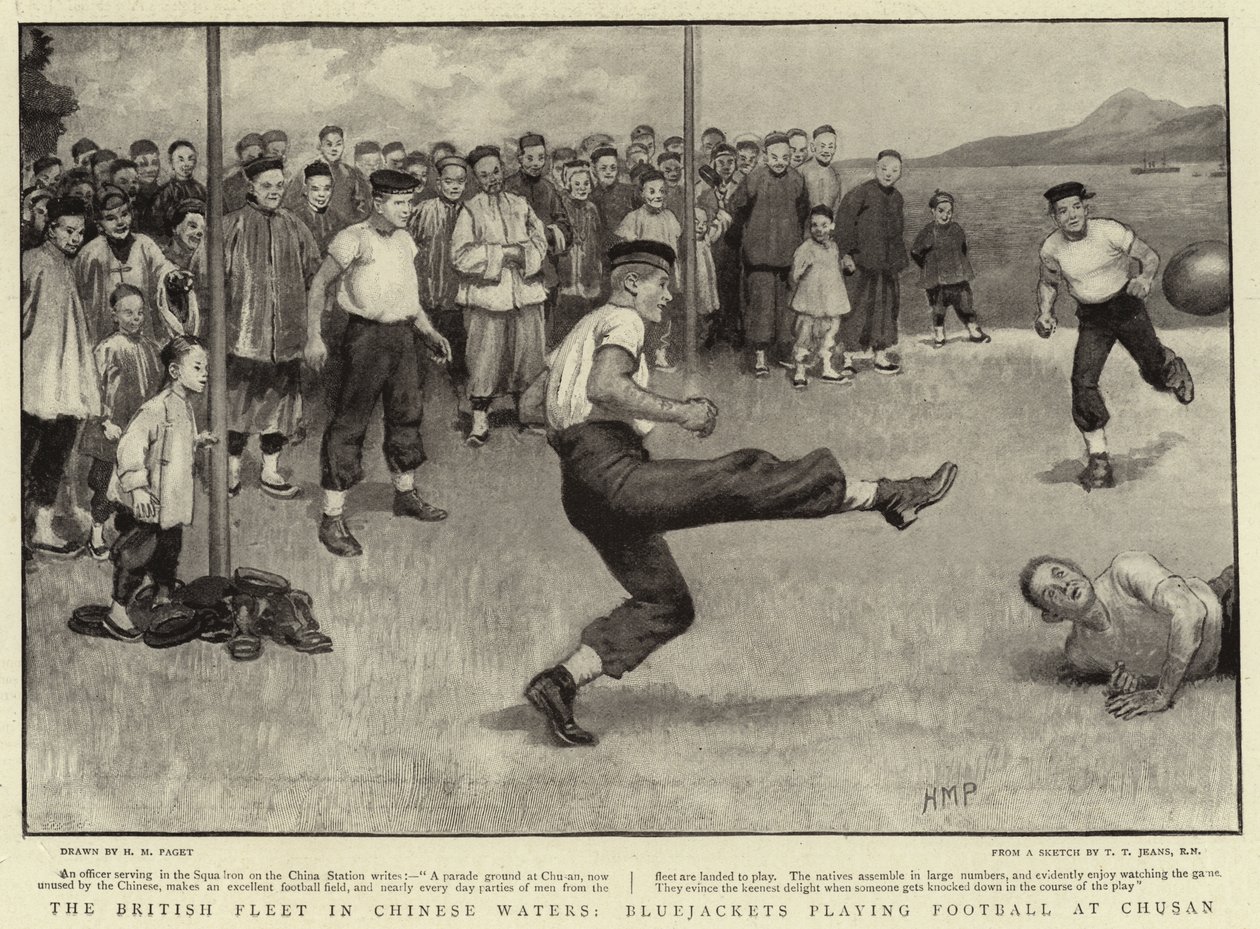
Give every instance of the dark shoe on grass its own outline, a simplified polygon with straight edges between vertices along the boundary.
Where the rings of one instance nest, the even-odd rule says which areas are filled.
[[[262,639],[255,634],[238,630],[225,644],[225,648],[233,661],[243,662],[255,660],[261,655],[263,647]]]
[[[259,623],[256,631],[280,645],[291,648],[303,654],[321,654],[331,652],[333,645],[332,639],[322,632],[310,611],[311,600],[304,591],[299,599],[297,591],[286,596],[273,598],[270,602],[271,609]]]
[[[328,551],[335,555],[343,557],[355,557],[361,555],[363,550],[360,544],[348,529],[342,516],[332,516],[324,515],[321,520],[318,535],[321,542]]]
[[[82,543],[65,539],[54,534],[48,537],[34,538],[31,542],[31,547],[37,551],[58,555],[74,555],[84,548]]]
[[[938,502],[946,496],[955,481],[958,471],[957,465],[951,462],[945,462],[929,477],[914,477],[903,480],[880,479],[877,484],[875,508],[880,511],[888,523],[899,530],[903,530],[915,522],[921,510]]]
[[[170,603],[152,610],[150,622],[143,634],[143,640],[148,647],[158,649],[171,648],[194,641],[199,637],[203,627],[203,620],[196,610],[181,604]]]
[[[1087,491],[1095,489],[1106,489],[1115,487],[1115,479],[1108,453],[1104,452],[1089,455],[1087,464],[1078,477],[1083,488]]]
[[[1193,401],[1195,393],[1193,380],[1186,364],[1182,358],[1174,356],[1169,362],[1165,369],[1165,376],[1167,385],[1181,404],[1188,405]]]
[[[395,492],[393,507],[393,515],[413,518],[421,521],[432,522],[445,520],[448,515],[447,511],[433,505],[422,499],[414,489],[406,492]]]
[[[108,605],[93,604],[77,607],[66,624],[70,630],[80,635],[99,638],[112,638],[111,634],[107,631],[104,625],[104,617],[108,615],[110,609]]]
[[[528,684],[525,695],[532,705],[543,714],[554,737],[562,744],[568,746],[589,746],[597,743],[596,736],[582,728],[575,720],[573,714],[573,704],[578,688],[569,672],[562,666],[556,666],[535,676]]]
[[[229,615],[225,616],[221,611],[209,610],[198,610],[201,621],[201,629],[197,637],[202,641],[215,644],[226,642],[233,637],[235,627]]]

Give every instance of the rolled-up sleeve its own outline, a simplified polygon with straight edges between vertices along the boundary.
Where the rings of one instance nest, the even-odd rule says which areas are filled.
[[[328,256],[334,259],[342,270],[347,269],[360,255],[360,241],[355,229],[347,228],[337,233],[329,244],[327,251]]]
[[[596,350],[611,346],[622,348],[633,357],[637,359],[641,356],[645,337],[644,325],[641,319],[634,310],[628,309],[607,315],[593,334]]]
[[[1126,552],[1117,555],[1112,564],[1111,569],[1117,585],[1127,594],[1153,608],[1160,609],[1160,603],[1155,594],[1162,582],[1175,576],[1148,552]]]
[[[1062,281],[1062,271],[1058,261],[1053,252],[1050,238],[1046,238],[1039,251],[1039,277],[1040,283],[1056,288]]]

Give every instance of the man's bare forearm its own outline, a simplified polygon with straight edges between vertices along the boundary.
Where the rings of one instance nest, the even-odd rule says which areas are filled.
[[[334,259],[327,257],[312,279],[307,299],[307,315],[308,339],[314,336],[322,336],[322,320],[328,288],[336,280],[340,273],[340,268]]]
[[[589,399],[604,409],[617,415],[664,423],[682,423],[686,417],[686,404],[641,388],[627,375],[602,385],[600,390],[589,392]]]
[[[421,305],[413,322],[416,329],[423,335],[426,335],[437,332],[436,331],[431,319],[423,307]]]
[[[1042,281],[1038,283],[1037,294],[1038,307],[1040,314],[1044,316],[1052,314],[1057,293],[1057,288],[1052,284]]]
[[[1135,237],[1130,250],[1130,256],[1139,262],[1140,268],[1138,278],[1152,285],[1160,265],[1159,255],[1143,241]]]
[[[1166,696],[1170,702],[1174,698],[1182,683],[1188,666],[1188,661],[1174,658],[1170,655],[1161,670],[1155,689]]]
[[[1171,700],[1180,688],[1189,665],[1202,643],[1202,630],[1207,611],[1205,606],[1186,589],[1184,598],[1186,602],[1178,607],[1171,619],[1167,657],[1161,669],[1157,689]]]

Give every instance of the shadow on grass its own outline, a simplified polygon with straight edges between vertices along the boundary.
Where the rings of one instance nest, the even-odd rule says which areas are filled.
[[[1028,648],[1011,654],[1008,659],[1009,665],[1013,671],[1015,680],[1040,684],[1069,686],[1083,683],[1079,676],[1068,665],[1061,649],[1048,650]]]
[[[54,531],[64,539],[84,544],[88,541],[91,525],[91,520],[85,510],[76,515],[66,512],[55,513],[52,522]]]
[[[1014,672],[1016,680],[1078,689],[1106,685],[1110,676],[1102,673],[1088,673],[1072,668],[1068,663],[1062,651],[1058,650],[1045,651],[1036,649],[1028,649],[1010,655],[1009,663]]]
[[[391,483],[366,481],[355,486],[348,494],[345,513],[346,523],[352,532],[367,527],[361,517],[369,513],[384,513],[392,515],[396,490]],[[317,526],[322,517],[323,491],[318,483],[308,483],[303,485],[307,513],[312,527]],[[418,480],[417,487],[421,496],[440,506],[440,501],[425,493]]]
[[[1116,483],[1120,484],[1140,479],[1161,460],[1164,455],[1188,441],[1185,436],[1174,432],[1163,432],[1154,442],[1125,454],[1111,456]],[[1051,468],[1035,475],[1043,484],[1078,484],[1080,473],[1084,466],[1083,457],[1059,461]]]
[[[381,512],[392,513],[395,490],[391,483],[366,481],[355,486],[347,496],[347,523],[353,525],[353,516],[370,512]],[[318,485],[313,485],[309,490],[308,495],[311,501],[310,513],[313,520],[318,521],[322,512],[322,491]]]
[[[970,342],[969,337],[965,334],[947,336],[941,346],[937,346],[934,338],[930,333],[927,337],[916,340],[919,345],[925,346],[931,348],[946,348],[952,345],[959,344],[967,344]]]
[[[579,698],[575,712],[580,722],[596,730],[615,728],[656,730],[673,725],[707,726],[729,724],[739,728],[754,722],[764,725],[785,724],[802,717],[830,715],[869,702],[880,688],[868,687],[848,691],[754,699],[732,698],[717,700],[684,692],[671,684],[646,688],[599,687],[584,692]],[[527,733],[533,744],[553,744],[542,715],[526,702],[482,715],[479,721],[483,729],[504,732],[520,731]]]

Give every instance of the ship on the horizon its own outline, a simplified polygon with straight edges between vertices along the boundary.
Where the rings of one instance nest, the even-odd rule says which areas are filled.
[[[1160,163],[1156,163],[1153,159],[1148,158],[1144,155],[1142,165],[1130,168],[1133,175],[1150,174],[1180,173],[1181,167],[1177,165],[1168,165],[1166,157]]]

